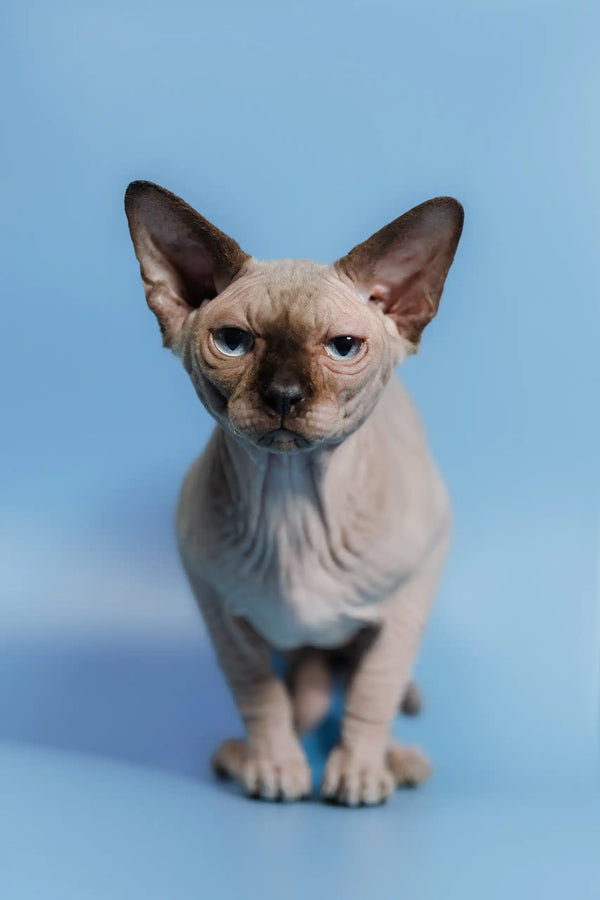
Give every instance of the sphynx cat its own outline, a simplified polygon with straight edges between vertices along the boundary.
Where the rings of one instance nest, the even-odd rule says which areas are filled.
[[[180,553],[221,666],[245,724],[245,739],[225,741],[212,758],[216,773],[236,779],[248,794],[267,799],[297,800],[311,792],[311,773],[298,736],[328,714],[333,668],[344,660],[348,675],[340,737],[326,763],[320,794],[326,799],[353,806],[383,803],[398,785],[423,781],[430,770],[422,751],[397,743],[389,731],[400,704],[408,710],[419,702],[410,677],[447,548],[450,518],[447,493],[429,453],[418,417],[393,370],[418,348],[422,332],[436,313],[462,229],[463,209],[449,196],[429,200],[396,219],[331,265],[304,260],[258,261],[167,189],[139,180],[126,189],[126,211],[148,303],[159,322],[165,344],[181,359],[204,406],[217,422],[208,446],[185,477],[176,518]],[[289,679],[281,679],[273,668],[273,650],[289,659]]]

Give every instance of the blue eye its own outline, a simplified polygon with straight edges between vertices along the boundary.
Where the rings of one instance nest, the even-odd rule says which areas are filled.
[[[254,338],[250,333],[238,328],[232,327],[223,327],[212,332],[212,340],[217,349],[224,354],[231,357],[241,357],[247,353],[252,349],[254,342]]]
[[[357,355],[363,344],[363,340],[350,336],[338,336],[329,340],[326,344],[327,353],[334,359],[349,359]]]

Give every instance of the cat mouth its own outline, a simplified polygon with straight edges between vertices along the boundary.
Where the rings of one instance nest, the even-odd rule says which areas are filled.
[[[305,438],[295,432],[285,428],[278,428],[267,433],[257,440],[259,445],[270,449],[277,452],[284,452],[288,450],[303,449],[309,446],[310,442]]]

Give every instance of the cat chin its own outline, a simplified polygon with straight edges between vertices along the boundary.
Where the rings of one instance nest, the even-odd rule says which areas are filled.
[[[311,441],[297,433],[284,428],[280,428],[269,432],[262,436],[256,442],[257,446],[275,453],[288,453],[308,450],[314,445]]]
[[[356,429],[345,432],[302,434],[291,429],[283,428],[272,429],[268,431],[259,431],[255,428],[244,428],[236,427],[230,420],[218,421],[224,431],[230,435],[236,442],[246,446],[248,450],[253,449],[277,455],[291,455],[304,454],[316,451],[331,451],[344,442]]]

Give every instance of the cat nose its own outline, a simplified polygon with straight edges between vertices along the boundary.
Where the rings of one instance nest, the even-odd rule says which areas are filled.
[[[284,385],[272,384],[264,394],[264,398],[266,402],[279,416],[283,417],[289,413],[292,407],[304,399],[304,397],[298,384],[294,383]]]

